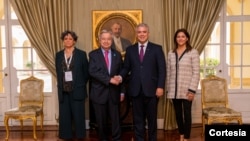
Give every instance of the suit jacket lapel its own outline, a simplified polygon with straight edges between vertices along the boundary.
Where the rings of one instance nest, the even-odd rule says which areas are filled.
[[[145,59],[146,58],[149,56],[150,52],[150,51],[152,47],[150,42],[148,42],[146,49],[144,53],[144,55],[143,59],[144,57],[143,62]]]
[[[114,51],[113,50],[112,48],[111,50],[111,60],[110,64],[111,62],[110,66],[111,64],[110,69],[110,73],[111,75],[114,69],[114,66],[116,59],[115,60],[116,56],[115,58],[116,55]]]
[[[113,74],[113,70],[115,69],[114,67],[114,63],[115,65],[117,60],[117,55],[115,51],[113,50],[115,49],[111,49],[111,61],[110,74]]]
[[[136,57],[138,62],[140,63],[139,51],[138,47],[138,43],[137,43],[133,45],[133,49],[135,49],[131,52],[135,55],[132,56],[138,56]]]
[[[146,49],[144,52],[143,63],[146,57],[147,58],[148,55],[149,57],[150,51],[150,50],[152,47],[150,42],[148,42]],[[138,43],[137,42],[134,46],[134,48],[137,50],[133,52],[137,53],[134,55],[137,55],[137,59],[139,63],[140,62],[139,51],[138,47]]]

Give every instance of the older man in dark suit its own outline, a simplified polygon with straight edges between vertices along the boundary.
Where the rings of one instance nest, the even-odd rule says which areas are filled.
[[[161,46],[148,41],[149,33],[149,28],[147,24],[141,23],[136,27],[136,31],[137,37],[138,42],[133,45],[128,47],[125,55],[124,66],[120,74],[123,80],[129,72],[130,76],[128,90],[128,95],[132,98],[134,126],[136,141],[144,141],[145,135],[145,124],[147,119],[148,127],[148,141],[156,141],[157,123],[157,108],[158,98],[163,95],[164,91],[165,82],[166,76],[166,66],[165,57]]]
[[[120,123],[119,108],[119,103],[124,99],[124,95],[121,91],[121,85],[118,80],[114,76],[118,74],[122,66],[122,58],[121,53],[111,48],[112,40],[112,31],[103,30],[100,34],[99,39],[101,45],[98,49],[94,50],[89,53],[89,73],[91,77],[91,85],[90,98],[93,104],[97,125],[99,139],[102,141],[105,141],[109,139],[107,130],[108,120],[108,112],[112,123],[112,141],[120,141],[121,133]]]

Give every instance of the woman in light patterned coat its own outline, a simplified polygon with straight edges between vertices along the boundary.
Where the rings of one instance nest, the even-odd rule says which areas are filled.
[[[167,98],[172,99],[176,115],[176,119],[180,136],[180,141],[187,141],[190,137],[191,128],[192,122],[191,111],[192,105],[192,101],[194,98],[199,83],[200,77],[199,69],[200,64],[199,55],[198,51],[191,46],[189,42],[190,36],[186,29],[178,29],[175,34],[174,39],[175,46],[173,50],[168,53],[167,72],[167,92],[168,90]]]

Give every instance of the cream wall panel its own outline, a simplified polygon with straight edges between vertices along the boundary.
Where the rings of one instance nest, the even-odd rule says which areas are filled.
[[[4,126],[4,112],[8,109],[10,109],[9,104],[9,100],[8,102],[7,97],[3,96],[5,97],[0,97],[0,126]],[[13,106],[15,107],[19,105],[15,104],[18,102],[18,97],[14,97],[14,105]],[[10,124],[11,121],[9,121],[9,125],[11,125],[11,122]]]
[[[74,0],[73,7],[74,5],[73,14],[74,12],[73,21],[73,30],[76,31],[79,36],[78,46],[88,52],[92,50],[92,11],[95,10],[136,10],[141,9],[143,12],[143,22],[147,23],[150,27],[150,41],[152,41],[159,44],[163,44],[162,20],[161,11],[162,7],[161,0],[156,0],[152,1],[146,0],[107,0],[103,1],[99,0]]]
[[[44,98],[44,110],[43,108],[44,112],[44,125],[53,125],[57,124],[55,118],[56,120],[56,113],[54,109],[55,109],[54,107],[56,106],[54,102],[53,103],[53,98],[51,98],[51,95],[46,95]],[[37,125],[40,125],[40,117],[38,118],[39,122],[37,122]]]
[[[0,126],[4,125],[3,124],[4,117],[4,113],[7,108],[6,105],[7,107],[7,101],[5,97],[0,97]]]

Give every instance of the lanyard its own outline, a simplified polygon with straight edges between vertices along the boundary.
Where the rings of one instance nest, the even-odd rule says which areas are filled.
[[[67,66],[67,70],[69,70],[69,67],[72,60],[73,52],[72,55],[70,57],[69,62],[67,58],[66,59],[66,54],[64,54],[66,66]]]

